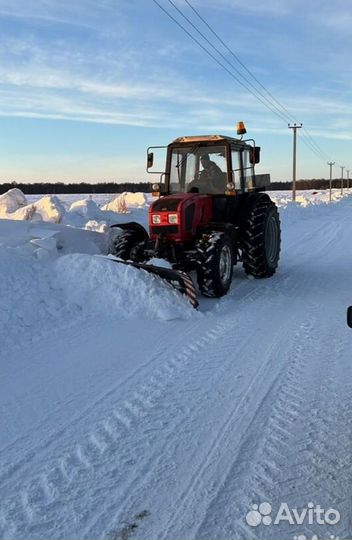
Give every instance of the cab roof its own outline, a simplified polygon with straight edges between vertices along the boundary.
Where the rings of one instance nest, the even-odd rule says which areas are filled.
[[[212,142],[221,141],[238,142],[236,143],[242,142],[241,139],[237,139],[232,137],[220,135],[196,135],[192,136],[185,136],[174,139],[171,144],[177,143],[200,142]]]

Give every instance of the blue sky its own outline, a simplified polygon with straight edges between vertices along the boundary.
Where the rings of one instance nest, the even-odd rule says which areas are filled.
[[[261,172],[270,172],[273,180],[291,179],[292,133],[285,122],[266,109],[217,65],[193,42],[150,0],[0,0],[0,164],[0,180],[88,180],[151,180],[145,173],[145,151],[147,146],[165,144],[177,136],[201,133],[221,133],[233,135],[237,120],[245,121],[248,132],[262,147]],[[305,126],[318,144],[331,159],[352,169],[351,45],[352,9],[346,0],[264,0],[189,0],[255,75]],[[329,167],[299,140],[298,178],[327,177]],[[191,18],[192,13],[183,0],[174,0]],[[158,1],[177,17],[167,0]]]

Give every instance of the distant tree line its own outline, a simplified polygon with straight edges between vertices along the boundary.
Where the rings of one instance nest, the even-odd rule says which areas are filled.
[[[296,181],[296,190],[316,190],[329,189],[329,180],[325,179],[307,179]],[[270,190],[292,190],[292,182],[281,181],[271,182]],[[341,188],[341,179],[332,179],[332,188]],[[347,181],[348,180],[344,179],[344,187],[347,187]],[[352,179],[350,185],[352,188]]]
[[[77,183],[70,183],[58,182],[54,183],[42,182],[29,183],[15,182],[8,182],[0,184],[0,193],[3,193],[15,187],[19,189],[26,194],[73,194],[82,193],[86,194],[103,193],[121,193],[126,191],[131,192],[143,192],[147,193],[152,191],[150,183],[144,182],[123,182],[125,183],[109,182],[104,183],[100,182],[95,184],[83,182]]]
[[[104,193],[141,192],[148,193],[152,191],[152,184],[148,182],[125,182],[121,183],[113,182],[101,182],[93,184],[84,182],[76,183],[70,183],[58,182],[54,183],[44,182],[27,183],[17,182],[5,182],[0,185],[0,194],[4,193],[10,189],[16,187],[26,194],[72,194],[83,193],[87,194]],[[312,179],[308,180],[297,180],[296,185],[297,190],[320,190],[329,188],[329,180],[323,179]],[[270,190],[292,190],[292,182],[282,181],[276,181],[271,183]],[[333,179],[332,184],[334,188],[341,188],[341,179]],[[347,187],[347,182],[345,178],[343,186]]]

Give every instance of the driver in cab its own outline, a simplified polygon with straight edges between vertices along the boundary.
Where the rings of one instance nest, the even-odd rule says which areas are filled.
[[[213,193],[221,193],[224,181],[224,174],[220,168],[215,162],[211,161],[208,154],[203,154],[200,160],[203,168],[200,172],[198,178],[193,180],[189,185],[189,192]]]

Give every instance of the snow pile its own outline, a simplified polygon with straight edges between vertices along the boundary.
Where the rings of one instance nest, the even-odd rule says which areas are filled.
[[[127,192],[123,192],[111,201],[103,206],[102,209],[104,210],[122,213],[128,212],[130,208],[145,208],[148,204],[148,202],[146,194],[141,192],[133,193]]]
[[[6,219],[11,219],[21,221],[27,221],[36,220],[35,215],[36,210],[35,206],[30,204],[19,208],[14,212],[7,214],[5,212],[4,216],[0,216]]]
[[[16,212],[18,209],[27,205],[27,201],[25,196],[22,191],[16,188],[13,188],[8,191],[0,196],[0,218],[4,218],[9,214]]]
[[[304,207],[313,206],[311,205],[330,204],[330,199],[329,190],[299,190],[296,194],[296,202],[293,204],[291,191],[273,191],[269,192],[271,199],[276,202],[277,205],[281,207],[287,207],[288,205],[295,204]],[[352,189],[345,189],[343,196],[340,189],[333,189],[332,192],[331,202],[337,202],[346,197],[350,196],[352,193]]]
[[[32,205],[35,208],[34,219],[46,221],[54,223],[60,223],[65,212],[64,206],[61,202],[57,196],[45,196]]]
[[[178,293],[169,285],[156,276],[130,266],[119,263],[114,259],[104,257],[73,254],[58,258],[55,264],[56,283],[61,285],[64,300],[76,306],[81,311],[98,316],[121,317],[125,319],[136,318],[148,318],[166,320],[178,318],[187,318],[195,312],[187,300]]]
[[[96,254],[107,253],[110,240],[110,235],[91,231],[78,229],[64,226],[60,224],[53,224],[42,222],[26,222],[6,220],[0,220],[0,245],[21,248],[24,253],[36,256],[41,256],[41,250],[45,249],[52,258],[63,254],[76,253]]]
[[[121,214],[129,214],[132,212],[139,212],[146,209],[149,205],[148,197],[143,193],[131,193],[125,192],[116,197],[101,207],[93,200],[91,195],[84,198],[72,202],[72,197],[70,203],[64,202],[66,196],[62,196],[62,199],[54,195],[49,195],[42,197],[37,200],[32,196],[30,196],[30,204],[21,190],[15,188],[0,196],[0,218],[22,221],[45,221],[53,223],[60,223],[76,227],[102,232],[106,230],[108,226],[121,221]],[[126,222],[127,216],[122,218]]]
[[[0,219],[0,342],[2,351],[26,340],[39,339],[40,335],[64,326],[73,324],[75,320],[89,317],[127,319],[144,318],[164,320],[190,317],[195,313],[188,301],[158,277],[102,256],[107,253],[109,234],[41,222],[13,221]]]
[[[69,209],[64,216],[62,220],[63,224],[79,227],[84,227],[89,222],[93,221],[99,223],[105,219],[105,214],[91,198],[86,199],[82,199],[74,202],[70,205]]]
[[[81,216],[86,218],[88,217],[92,219],[99,219],[103,214],[103,213],[95,202],[90,198],[88,199],[83,199],[72,203],[69,209],[69,212],[76,213]]]
[[[34,203],[28,204],[26,197],[21,190],[15,188],[10,190],[6,193],[0,196],[0,218],[17,220],[22,221],[46,221],[54,223],[60,223],[65,212],[64,206],[56,196],[44,196]]]
[[[55,327],[59,319],[63,316],[62,311],[65,307],[56,288],[55,281],[51,279],[51,270],[47,265],[43,265],[38,259],[28,254],[27,250],[16,247],[11,247],[0,245],[0,295],[1,299],[0,310],[0,336],[2,353],[9,346],[14,346],[17,342],[21,343],[24,337],[30,338],[40,334],[43,328]]]

